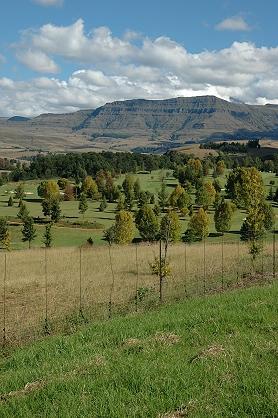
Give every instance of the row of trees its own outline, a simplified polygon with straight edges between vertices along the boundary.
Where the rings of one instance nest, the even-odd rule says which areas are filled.
[[[106,232],[106,237],[109,242],[130,242],[130,237],[134,236],[134,229],[132,225],[136,225],[143,240],[152,241],[157,239],[163,235],[163,225],[174,225],[170,240],[174,241],[180,238],[180,216],[191,215],[184,239],[189,242],[199,240],[207,236],[209,229],[209,222],[208,209],[214,205],[214,221],[216,231],[222,233],[230,231],[232,216],[237,208],[246,209],[247,215],[241,229],[241,239],[252,242],[253,251],[266,230],[273,228],[274,216],[272,206],[266,200],[265,191],[261,174],[256,168],[236,168],[229,173],[225,190],[227,199],[216,177],[224,173],[225,165],[223,161],[218,159],[215,165],[208,166],[206,162],[191,158],[185,165],[181,166],[174,172],[180,183],[174,189],[171,194],[168,194],[163,175],[161,179],[161,187],[156,200],[154,194],[141,189],[140,181],[131,175],[126,176],[121,186],[115,184],[113,176],[109,171],[101,170],[97,173],[95,178],[87,175],[82,182],[74,183],[65,178],[54,181],[42,181],[38,188],[38,194],[42,199],[42,209],[45,216],[55,223],[61,218],[60,199],[69,200],[79,199],[79,210],[83,215],[88,208],[87,199],[93,199],[100,200],[99,210],[103,211],[107,206],[107,202],[117,202],[116,211],[117,212],[115,225]],[[23,185],[19,184],[15,191],[15,198],[19,200],[19,210],[18,217],[24,222],[30,215],[23,201],[25,194]],[[208,180],[204,177],[212,167],[214,174],[214,181]],[[124,233],[119,232],[119,225],[123,226],[126,221],[127,227]],[[133,220],[132,210],[136,202],[137,210]],[[161,212],[168,212],[160,219]],[[195,189],[195,199],[194,203],[192,195]],[[194,205],[199,209],[194,214]]]
[[[79,182],[88,175],[95,176],[99,170],[111,171],[113,178],[115,174],[130,173],[135,173],[139,171],[150,171],[160,169],[176,169],[188,162],[191,156],[171,150],[162,155],[132,153],[115,153],[106,151],[101,153],[94,153],[94,152],[78,154],[77,153],[40,155],[33,158],[30,164],[18,162],[9,163],[9,167],[12,171],[9,177],[10,180],[17,181],[28,179],[46,179],[56,177],[64,177]],[[227,142],[202,144],[202,147],[218,149],[219,156],[208,155],[203,161],[203,165],[216,165],[219,159],[223,161],[227,168],[248,167],[255,167],[260,170],[269,171],[278,173],[278,156],[273,155],[265,156],[244,154],[244,151],[252,146],[257,146],[257,141],[250,141],[251,145],[246,146],[235,142],[231,143]]]
[[[31,247],[32,240],[33,242],[37,236],[36,229],[34,223],[34,219],[30,216],[26,216],[23,220],[23,224],[21,232],[22,232],[22,242],[28,242],[29,248]],[[8,224],[7,220],[4,218],[0,218],[0,243],[1,247],[5,249],[6,251],[10,251],[11,247],[11,235]],[[45,227],[45,231],[44,232],[42,241],[45,247],[51,247],[53,239],[52,232],[52,223],[48,223]]]
[[[178,213],[174,210],[170,210],[160,219],[150,205],[143,205],[136,213],[134,217],[130,211],[122,210],[116,213],[115,224],[105,232],[105,239],[110,243],[114,242],[120,244],[131,243],[135,236],[135,225],[137,228],[143,241],[155,241],[161,238],[164,239],[167,232],[169,241],[176,242],[181,239],[181,223]],[[188,227],[184,235],[184,240],[188,242],[192,242],[201,240],[209,235],[210,218],[206,210],[202,206],[197,212],[193,213],[189,220]],[[230,202],[222,198],[216,208],[214,217],[215,227],[217,231],[221,233],[228,232],[231,227],[232,217],[236,207]]]

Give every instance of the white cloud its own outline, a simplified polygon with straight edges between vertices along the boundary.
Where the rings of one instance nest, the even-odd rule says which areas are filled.
[[[4,56],[4,54],[3,56],[0,52],[0,64],[2,64],[6,62],[6,60]]]
[[[232,97],[250,103],[259,103],[278,100],[278,47],[260,47],[248,42],[234,42],[230,47],[215,51],[202,51],[198,53],[190,53],[184,46],[165,36],[152,39],[131,33],[118,37],[113,36],[109,28],[101,27],[86,33],[83,22],[80,18],[74,24],[61,27],[49,24],[38,29],[25,31],[15,48],[18,59],[32,69],[43,74],[58,72],[57,59],[68,60],[75,69],[69,77],[61,79],[57,78],[40,77],[24,82],[16,82],[0,79],[0,114],[37,114],[43,112],[63,112],[99,106],[109,101],[136,98],[163,98],[212,94],[225,99]]]
[[[227,18],[217,24],[215,27],[217,30],[242,31],[247,31],[251,30],[251,28],[242,16],[232,16],[234,17]]]
[[[32,44],[35,48],[40,49],[47,53],[51,54],[60,55],[68,59],[77,60],[80,62],[104,62],[128,58],[135,54],[135,48],[129,40],[121,39],[112,36],[110,29],[106,27],[100,27],[95,29],[87,35],[84,30],[84,23],[82,19],[78,19],[74,24],[65,27],[49,24],[42,26],[38,32],[28,31],[24,33],[24,38],[21,46],[25,44]]]
[[[19,50],[16,55],[19,61],[25,65],[29,68],[37,72],[50,73],[57,73],[59,70],[59,68],[55,63],[48,55],[41,51],[28,49],[29,50],[23,50],[21,51]]]
[[[63,4],[63,0],[32,0],[34,4],[35,3],[43,6],[61,6]]]

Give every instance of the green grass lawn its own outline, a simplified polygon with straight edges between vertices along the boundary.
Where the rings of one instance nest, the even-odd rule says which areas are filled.
[[[49,337],[32,344],[11,350],[0,357],[0,416],[4,418],[29,417],[56,417],[141,418],[216,417],[277,417],[278,404],[277,377],[278,373],[277,350],[277,308],[278,284],[274,283],[265,286],[188,300],[184,302],[163,306],[159,310],[143,314],[118,317],[106,322],[96,322],[91,326],[85,326],[73,335]]]
[[[64,220],[70,223],[77,221],[82,221],[95,222],[99,224],[100,228],[92,230],[79,229],[73,228],[54,228],[54,246],[72,246],[85,244],[88,238],[91,236],[96,244],[104,244],[103,232],[113,224],[115,216],[115,210],[116,204],[109,204],[103,213],[98,210],[100,202],[93,201],[88,201],[88,209],[84,216],[79,214],[78,207],[79,202],[72,201],[70,202],[61,202],[62,215],[64,216]],[[169,195],[178,182],[171,174],[170,170],[161,171],[161,169],[148,174],[140,173],[133,176],[139,178],[142,190],[148,190],[156,195],[160,189],[161,185],[161,177],[166,175],[165,179]],[[26,196],[26,204],[32,216],[43,218],[41,207],[41,203],[37,194],[37,187],[40,181],[26,181],[24,185]],[[16,183],[10,183],[0,187],[0,216],[4,216],[16,218],[18,211],[18,206],[17,201],[13,207],[8,207],[7,204],[9,197],[16,186]],[[233,218],[231,232],[226,235],[225,239],[229,241],[237,240],[239,230],[246,215],[244,211],[237,210]],[[21,241],[21,227],[16,225],[11,227],[12,239],[12,249],[18,249],[26,248],[29,246]],[[267,193],[270,187],[270,181],[274,179],[275,183],[273,190],[278,186],[278,178],[272,173],[262,173]],[[32,245],[41,247],[42,243],[43,226],[37,226],[37,237]],[[223,175],[218,178],[221,185],[224,188],[226,181],[226,177],[229,171],[227,169]],[[181,218],[182,232],[186,230],[189,218],[189,215],[184,218]],[[209,212],[211,223],[210,232],[215,233],[213,218],[214,214],[212,208]],[[125,176],[123,175],[116,179],[116,184],[122,184]],[[213,242],[219,240],[218,236],[213,236],[208,239]],[[275,210],[278,216],[278,206]],[[213,179],[211,175],[207,178]]]

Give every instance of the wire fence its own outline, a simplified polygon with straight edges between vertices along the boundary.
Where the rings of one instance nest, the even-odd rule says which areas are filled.
[[[32,249],[28,251],[0,252],[0,319],[2,326],[1,345],[12,344],[25,340],[33,339],[56,332],[71,332],[81,323],[103,318],[110,318],[118,314],[143,311],[163,302],[223,291],[231,288],[267,282],[278,277],[278,263],[276,238],[273,233],[273,240],[265,243],[263,250],[254,261],[250,255],[248,245],[239,241],[226,243],[225,239],[218,243],[213,244],[206,241],[192,245],[181,243],[169,246],[167,256],[170,272],[165,278],[161,268],[163,243],[141,244],[126,246],[114,246],[50,249]],[[160,265],[157,274],[153,274],[151,266],[156,257]]]

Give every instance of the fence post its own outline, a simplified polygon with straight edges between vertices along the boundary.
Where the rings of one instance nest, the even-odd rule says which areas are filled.
[[[47,261],[47,249],[45,246],[45,257],[44,261],[45,267],[45,334],[49,335],[50,333],[49,325],[48,320],[48,280]]]
[[[159,246],[159,295],[160,303],[162,303],[162,292],[163,282],[162,265],[162,241],[160,237]]]
[[[112,279],[112,282],[110,290],[109,302],[109,306],[108,308],[109,312],[108,315],[109,319],[111,318],[112,314],[112,297],[114,288],[114,284],[115,278],[113,267],[111,253],[111,246],[109,243],[109,256]]]
[[[84,318],[82,302],[82,248],[80,245],[79,252],[79,312],[82,318]]]
[[[276,248],[276,242],[275,229],[273,229],[273,279],[275,279],[276,275],[276,252],[275,254]]]
[[[261,266],[262,272],[261,271],[263,281],[264,279],[264,245],[265,243],[263,239],[262,244],[262,252],[261,257],[262,255],[261,262],[262,262]]]
[[[236,262],[237,268],[237,286],[239,286],[239,266],[240,250],[240,237],[239,240],[237,242],[237,264]]]
[[[203,257],[203,291],[205,295],[206,292],[206,237],[204,236]]]
[[[3,291],[3,346],[7,345],[6,344],[6,290],[7,272],[7,255],[5,252],[4,257],[4,272]]]
[[[137,242],[135,247],[136,251],[136,287],[135,304],[135,310],[137,313],[138,309],[138,291],[139,275],[138,258],[138,246]]]
[[[184,281],[185,293],[186,297],[188,296],[187,287],[187,245],[185,242],[184,247],[184,271],[185,277]]]
[[[224,235],[222,232],[221,249],[221,282],[222,292],[224,289]]]

